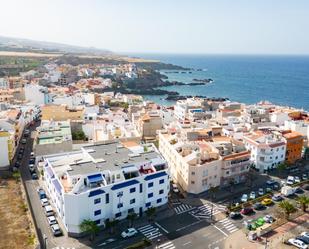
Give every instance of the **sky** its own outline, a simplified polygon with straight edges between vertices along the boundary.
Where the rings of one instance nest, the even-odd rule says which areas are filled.
[[[159,53],[202,54],[309,54],[309,0],[184,0],[84,0],[2,0],[1,4],[0,25],[0,35],[38,40],[64,43],[74,45],[107,49],[116,52]]]

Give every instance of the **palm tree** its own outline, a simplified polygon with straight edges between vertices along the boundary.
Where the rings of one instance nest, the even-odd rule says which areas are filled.
[[[98,225],[97,226],[96,222],[88,219],[85,219],[79,226],[81,231],[86,233],[90,233],[90,240],[94,240],[94,236],[98,233],[100,229]]]
[[[119,221],[116,219],[114,219],[110,221],[108,219],[106,222],[106,228],[109,228],[110,230],[110,234],[113,234],[114,233],[114,229],[116,225],[117,225]]]
[[[280,209],[284,212],[286,220],[287,218],[288,220],[291,213],[295,213],[297,209],[296,209],[294,205],[288,201],[284,201],[286,200],[283,201],[280,203],[279,204]]]
[[[304,212],[306,212],[307,207],[309,203],[309,197],[308,197],[304,195],[301,195],[303,196],[299,196],[297,199],[297,202],[300,204],[303,211]]]
[[[155,207],[151,207],[146,210],[146,214],[148,218],[149,222],[151,219],[152,221],[154,217],[156,212],[156,208]]]
[[[130,212],[127,216],[127,220],[129,221],[129,227],[132,227],[133,225],[134,220],[137,218],[137,214],[133,212],[131,214]]]
[[[211,198],[212,202],[214,200],[216,196],[216,192],[218,192],[219,188],[217,187],[210,187],[208,191],[209,191]]]

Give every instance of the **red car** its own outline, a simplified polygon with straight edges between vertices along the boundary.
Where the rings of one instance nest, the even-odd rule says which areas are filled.
[[[249,207],[245,208],[243,208],[240,212],[241,214],[246,215],[253,213],[253,209]]]

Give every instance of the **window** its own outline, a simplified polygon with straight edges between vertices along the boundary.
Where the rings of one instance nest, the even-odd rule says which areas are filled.
[[[123,203],[118,203],[117,208],[119,208],[123,207]]]
[[[157,198],[157,203],[161,203],[162,201],[162,199],[160,197],[158,200]]]
[[[228,171],[226,171],[226,175],[229,175],[230,172]]]
[[[159,184],[163,184],[164,183],[164,179],[160,179],[162,180],[159,180]]]
[[[101,214],[101,210],[98,210],[94,211],[94,216],[100,215]]]
[[[109,194],[107,193],[105,197],[105,201],[107,205],[109,202]]]
[[[191,184],[195,184],[195,181],[191,181]]]
[[[153,193],[149,193],[148,195],[148,199],[149,198],[153,197]]]
[[[116,218],[121,217],[121,212],[117,213],[115,215]]]
[[[122,197],[123,196],[123,192],[122,191],[117,193],[117,197]]]
[[[159,194],[163,194],[164,192],[164,190],[162,188],[160,191],[159,189]]]
[[[148,183],[148,187],[151,188],[149,187],[153,187],[153,182],[149,182],[151,183]]]
[[[134,208],[130,208],[129,210],[128,208],[128,213],[134,213]]]
[[[144,206],[149,207],[151,206],[151,202],[147,202],[149,203],[145,203],[147,204]]]
[[[134,204],[135,203],[135,199],[131,199],[130,202],[130,204]]]
[[[101,202],[101,198],[96,198],[98,199],[94,199],[94,204],[102,203]]]
[[[143,186],[141,182],[140,187],[140,192],[141,194],[143,190]]]
[[[100,225],[100,219],[96,220],[95,219],[95,223],[98,225]]]
[[[135,186],[134,188],[132,188],[130,189],[130,193],[134,193],[136,190]]]
[[[192,170],[191,175],[195,175],[195,172],[193,171]]]

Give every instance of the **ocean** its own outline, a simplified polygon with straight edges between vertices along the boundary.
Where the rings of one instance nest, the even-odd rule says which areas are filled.
[[[174,80],[186,83],[193,82],[193,78],[200,79],[212,78],[214,82],[206,85],[192,86],[175,86],[163,87],[162,89],[177,91],[182,95],[203,95],[209,97],[226,97],[233,101],[237,101],[249,104],[256,103],[262,100],[267,100],[275,104],[291,106],[303,108],[309,112],[309,56],[264,56],[242,55],[179,55],[157,54],[133,54],[146,59],[156,59],[160,61],[194,69],[191,74],[187,73],[171,73],[167,74],[169,82]],[[164,105],[171,105],[175,102],[163,100],[165,96],[145,96],[145,98]],[[203,71],[195,71],[198,69],[203,69]],[[169,70],[161,70],[164,73]]]

